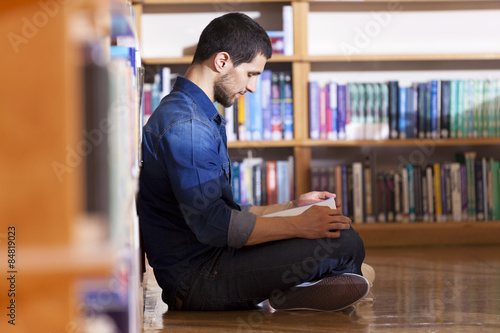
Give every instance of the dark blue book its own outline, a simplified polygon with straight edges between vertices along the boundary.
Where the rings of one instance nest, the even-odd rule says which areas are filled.
[[[425,116],[426,104],[426,83],[419,83],[418,86],[418,109],[417,113],[418,123],[418,138],[423,140],[426,136],[426,120]]]
[[[447,80],[443,80],[441,83],[441,126],[440,130],[441,138],[446,139],[450,137],[450,129],[451,101],[450,103],[451,97],[451,81]]]
[[[337,97],[338,119],[338,127],[337,125],[338,133],[338,138],[342,140],[342,139],[346,139],[346,123],[347,101],[347,93],[345,84],[337,84]]]
[[[389,81],[388,85],[389,85],[389,109],[390,139],[397,139],[399,136],[399,85],[398,81]]]

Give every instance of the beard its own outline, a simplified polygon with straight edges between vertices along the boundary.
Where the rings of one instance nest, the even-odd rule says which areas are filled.
[[[214,97],[215,101],[219,103],[225,107],[229,107],[235,103],[237,93],[232,93],[230,87],[234,86],[234,82],[230,75],[232,74],[229,72],[217,79],[214,83]]]

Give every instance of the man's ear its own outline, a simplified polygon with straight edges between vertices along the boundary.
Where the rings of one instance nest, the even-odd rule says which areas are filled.
[[[228,69],[232,66],[232,62],[228,53],[226,52],[220,52],[218,53],[217,53],[214,59],[214,66],[217,72],[227,72]]]

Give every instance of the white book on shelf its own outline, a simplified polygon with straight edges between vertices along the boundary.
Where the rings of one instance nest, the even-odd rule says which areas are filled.
[[[327,206],[331,208],[332,209],[336,209],[335,199],[334,198],[331,198],[311,204],[286,210],[281,211],[265,215],[262,216],[265,217],[269,217],[290,216],[294,216],[299,215],[308,209],[312,206],[316,205],[323,206]]]
[[[294,53],[294,44],[293,37],[294,39],[293,22],[293,6],[287,5],[283,7],[282,13],[283,17],[283,21],[284,41],[284,55],[292,56]]]

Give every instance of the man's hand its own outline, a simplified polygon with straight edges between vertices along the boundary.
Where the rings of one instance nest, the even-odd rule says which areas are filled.
[[[336,195],[332,193],[324,191],[320,192],[316,191],[312,191],[314,192],[309,192],[301,195],[296,199],[291,202],[292,204],[290,208],[299,207],[311,204],[325,200],[333,197],[335,199]]]
[[[350,228],[351,224],[350,218],[343,216],[338,209],[331,209],[326,206],[318,206],[314,205],[296,217],[295,224],[299,237],[311,239],[324,238],[326,237],[331,238],[339,238],[341,230],[345,230]]]

